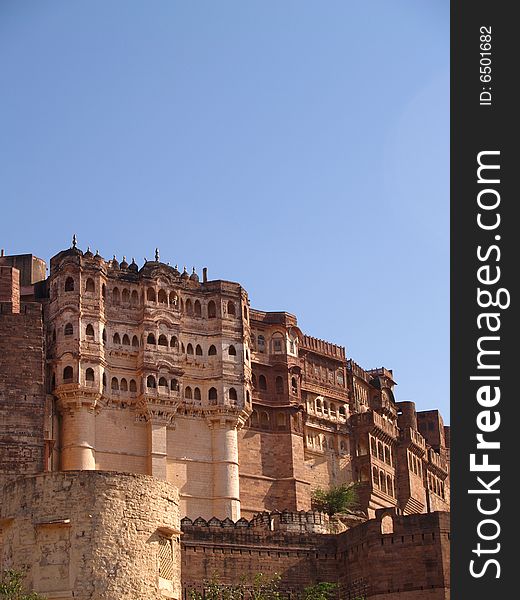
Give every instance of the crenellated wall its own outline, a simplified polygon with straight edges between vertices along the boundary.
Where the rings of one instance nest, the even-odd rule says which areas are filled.
[[[280,590],[289,595],[297,595],[305,587],[320,581],[337,583],[339,597],[346,600],[356,598],[394,600],[448,600],[450,592],[449,573],[449,514],[440,512],[427,514],[403,516],[392,509],[377,510],[375,518],[335,536],[328,532],[329,520],[325,515],[314,512],[261,513],[249,521],[242,519],[235,523],[229,520],[182,519],[182,581],[185,598],[191,589],[202,589],[202,583],[217,575],[222,584],[239,584],[245,574],[281,575]]]

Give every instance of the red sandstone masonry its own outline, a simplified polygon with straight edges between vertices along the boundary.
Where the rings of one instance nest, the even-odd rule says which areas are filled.
[[[188,519],[182,520],[182,566],[184,595],[218,572],[220,582],[229,584],[239,583],[244,574],[264,573],[270,575],[277,573],[282,577],[280,589],[293,595],[308,585],[321,581],[337,582],[339,586],[339,598],[347,600],[361,596],[367,599],[444,600],[449,599],[449,513],[437,513],[403,516],[390,509],[377,511],[376,518],[338,535],[312,533],[315,524],[310,524],[311,531],[303,532],[304,525],[299,524],[300,531],[291,530],[296,521],[308,519],[317,513],[265,513],[248,522],[244,519],[236,523],[214,519],[207,522],[201,519],[192,522]],[[383,529],[393,529],[392,533],[381,533]]]
[[[41,472],[44,468],[44,409],[45,405],[44,382],[44,350],[42,308],[38,303],[20,303],[19,284],[19,273],[17,269],[1,266],[0,271],[0,464],[0,483],[9,476]]]

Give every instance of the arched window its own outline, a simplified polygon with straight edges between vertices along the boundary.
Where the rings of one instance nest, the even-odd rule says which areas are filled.
[[[269,428],[269,416],[267,412],[263,411],[260,414],[260,426],[263,428]]]
[[[262,335],[258,335],[258,351],[262,353],[266,352],[265,351],[265,337]]]
[[[162,377],[159,379],[158,386],[161,388],[168,388],[168,383],[166,379],[167,378]]]
[[[298,390],[297,381],[295,377],[292,377],[291,380],[291,390],[293,395],[297,395],[298,394]]]
[[[341,405],[339,409],[339,415],[342,417],[346,417],[346,411],[345,406]]]
[[[228,352],[230,356],[236,356],[237,354],[236,349],[234,345],[230,345],[229,348]]]
[[[130,380],[129,389],[131,393],[133,393],[137,392],[137,388],[136,381],[133,379]]]
[[[122,345],[129,346],[130,346],[130,339],[128,335],[126,334],[124,334],[122,340]]]
[[[113,344],[118,345],[122,344],[121,343],[120,335],[117,333],[115,333],[113,337]]]
[[[94,329],[92,325],[93,324],[87,324],[85,334],[86,332],[86,337],[92,340],[94,340]]]
[[[202,315],[202,313],[201,304],[199,300],[196,300],[194,304],[194,312],[195,316],[201,317]]]
[[[209,389],[208,394],[208,398],[209,402],[214,404],[217,402],[218,398],[218,396],[216,388],[213,387]]]
[[[158,339],[158,345],[163,346],[168,346],[168,341],[165,335],[163,334],[161,334]]]
[[[198,356],[202,356],[203,354],[203,353],[202,349],[200,345],[197,345],[196,347],[195,354]]]
[[[170,347],[174,348],[178,348],[178,340],[176,336],[172,336],[170,342]]]
[[[276,393],[279,394],[283,394],[284,390],[283,382],[283,378],[281,376],[277,376],[276,379],[275,386],[276,384]]]
[[[379,487],[379,480],[378,471],[376,467],[373,467],[372,471],[373,481],[373,482],[376,487]]]
[[[191,386],[187,386],[184,391],[184,397],[187,399],[191,399],[193,398]]]
[[[374,438],[371,438],[370,442],[371,454],[376,457],[377,455],[377,449],[376,442]]]
[[[378,459],[382,461],[384,461],[384,455],[383,446],[382,442],[378,442],[377,446],[378,450]]]
[[[208,353],[209,356],[213,356],[217,355],[217,351],[215,346],[213,345],[212,344],[209,348]]]
[[[156,300],[156,293],[154,289],[150,287],[150,288],[147,289],[147,293],[146,298],[148,302],[155,302]]]
[[[390,464],[391,464],[390,457],[390,452],[388,447],[386,445],[384,448],[384,459],[385,463]]]
[[[173,391],[178,391],[179,389],[179,385],[177,379],[172,379],[170,382],[170,389]]]
[[[150,388],[156,388],[156,380],[154,376],[150,375],[147,378],[147,387]]]
[[[102,338],[103,343],[106,343],[107,339],[106,329],[104,328],[103,327]]]
[[[284,339],[282,335],[278,333],[277,333],[273,335],[272,342],[272,349],[273,353],[279,354],[284,352]]]
[[[258,427],[259,423],[259,418],[258,414],[256,410],[253,410],[251,417],[251,426],[254,427]]]
[[[318,412],[322,412],[322,403],[321,399],[317,398],[316,401],[316,411]]]
[[[132,339],[132,347],[139,347],[139,340],[137,336],[135,334]]]
[[[246,403],[249,405],[251,401],[250,394],[250,393],[247,389],[246,392]]]
[[[103,373],[102,378],[102,384],[103,388],[106,388],[107,384],[107,380],[106,375],[107,374]]]
[[[160,304],[164,304],[167,305],[168,303],[168,299],[166,291],[164,289],[160,289],[158,295],[158,301]]]
[[[112,300],[113,304],[118,305],[120,304],[120,292],[118,288],[116,287],[115,287],[112,292]]]
[[[216,305],[214,301],[212,299],[208,304],[208,318],[216,318]]]
[[[73,334],[73,326],[71,323],[67,323],[64,328],[64,335],[67,336],[72,336]]]
[[[387,493],[392,496],[393,496],[393,489],[392,480],[390,475],[387,475],[387,486],[386,484],[387,489]]]
[[[228,315],[232,316],[236,316],[236,310],[235,305],[232,301],[228,301],[227,308]]]
[[[201,392],[199,388],[197,387],[195,387],[194,390],[194,400],[199,401],[201,401]]]
[[[238,399],[237,392],[235,388],[230,388],[229,391],[229,397],[230,401],[236,402]]]
[[[69,292],[74,291],[74,279],[71,277],[67,277],[64,288],[65,292]]]
[[[279,412],[277,415],[277,429],[282,430],[286,428],[286,417],[285,413]]]
[[[255,390],[257,387],[257,379],[255,374],[253,372],[252,377],[252,385]]]
[[[185,304],[185,308],[186,314],[190,316],[193,315],[193,306],[191,300],[192,299],[187,299]]]
[[[104,301],[106,298],[106,287],[104,283],[102,285],[102,297]]]
[[[267,383],[266,378],[264,375],[260,375],[259,378],[259,387],[261,391],[266,391],[267,389]]]
[[[336,417],[336,407],[334,403],[331,403],[330,408],[330,412],[331,416]]]
[[[187,345],[186,354],[191,355],[195,354],[194,353],[193,347],[191,343],[190,343]]]
[[[247,322],[248,316],[248,310],[246,306],[244,304],[243,311],[244,318]]]
[[[113,377],[111,381],[111,389],[117,391],[119,390],[119,385],[118,381],[116,377]]]
[[[87,368],[85,374],[85,378],[87,382],[94,382],[95,378],[94,374],[94,370],[91,368]]]
[[[175,307],[176,307],[178,303],[178,299],[177,295],[173,292],[170,292],[169,296],[169,300],[170,306]]]
[[[125,288],[126,289],[123,289],[121,297],[123,305],[124,304],[129,304],[130,302],[130,294],[129,290]]]
[[[147,337],[147,344],[154,345],[156,344],[156,340],[154,335],[153,333],[149,333]]]
[[[137,306],[139,303],[139,299],[138,292],[135,290],[134,289],[131,293],[130,304],[133,306]]]
[[[92,278],[88,278],[86,281],[85,287],[85,291],[90,293],[94,293],[95,291],[95,284],[93,279]]]
[[[120,384],[120,390],[124,392],[126,392],[128,391],[128,387],[127,380],[124,378],[122,378]]]
[[[379,485],[380,489],[386,493],[386,479],[384,474],[381,470],[379,480]]]

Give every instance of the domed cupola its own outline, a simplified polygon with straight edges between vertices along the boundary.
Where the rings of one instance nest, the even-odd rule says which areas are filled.
[[[138,271],[138,266],[136,263],[134,258],[132,258],[132,261],[128,267],[128,270],[132,272],[137,273]]]
[[[123,259],[121,263],[120,262],[120,267],[122,270],[126,270],[129,268],[129,264],[127,263],[126,258],[127,257],[123,256]]]
[[[110,265],[112,269],[119,270],[120,268],[120,266],[117,260],[115,255],[114,254],[112,261],[110,261]]]
[[[94,257],[94,254],[91,252],[90,247],[91,246],[88,246],[86,251],[83,256],[86,258],[90,259]]]
[[[193,267],[192,273],[190,276],[190,280],[195,282],[199,282],[199,277],[196,272],[195,269],[195,267]]]
[[[185,265],[184,268],[183,272],[181,276],[181,279],[186,280],[184,281],[189,280],[190,277],[187,271]]]

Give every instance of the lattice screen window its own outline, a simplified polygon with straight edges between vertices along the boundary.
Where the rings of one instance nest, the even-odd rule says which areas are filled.
[[[173,580],[174,574],[174,568],[173,551],[172,540],[159,534],[159,574],[162,579]]]

